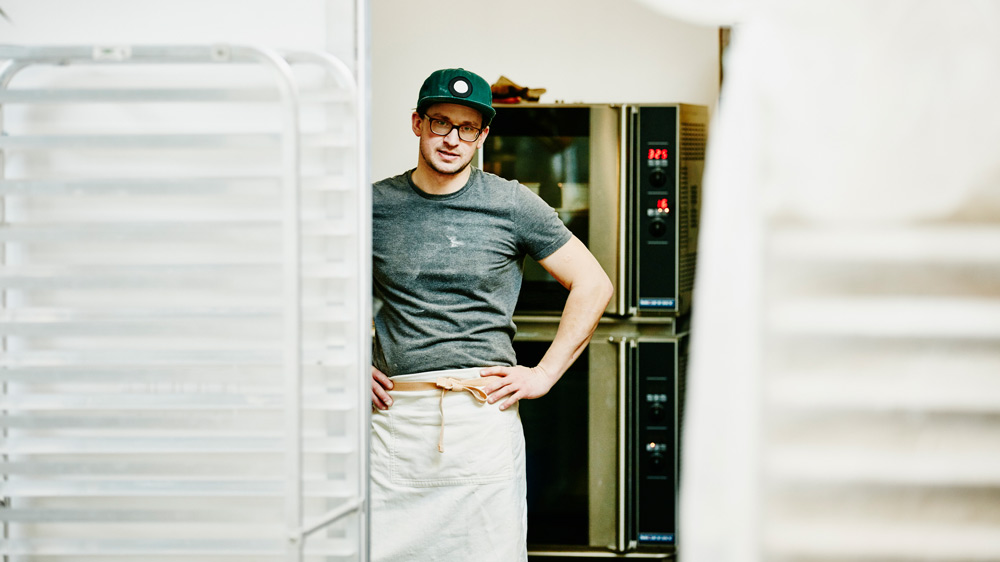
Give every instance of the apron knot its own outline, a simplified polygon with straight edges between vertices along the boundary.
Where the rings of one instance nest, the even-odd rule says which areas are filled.
[[[469,379],[463,380],[446,377],[442,377],[437,379],[435,384],[444,391],[467,391],[480,402],[485,403],[488,397],[484,390],[473,382],[478,380],[481,385],[483,379]]]
[[[443,399],[445,394],[449,391],[467,391],[477,400],[481,403],[486,403],[488,396],[485,391],[478,386],[485,383],[484,378],[472,379],[457,379],[449,377],[442,377],[437,379],[435,385],[441,389],[439,407],[441,415],[441,421],[438,446],[438,451],[443,453],[444,429],[444,406]]]

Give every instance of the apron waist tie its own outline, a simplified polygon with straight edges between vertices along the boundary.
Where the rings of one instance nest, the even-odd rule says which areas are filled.
[[[438,451],[443,454],[444,426],[444,414],[443,397],[449,391],[461,392],[465,390],[481,403],[485,403],[488,396],[481,387],[487,384],[494,376],[469,379],[457,379],[449,377],[438,378],[436,382],[402,381],[393,381],[393,391],[408,391],[441,389],[439,401],[439,408],[441,416]]]

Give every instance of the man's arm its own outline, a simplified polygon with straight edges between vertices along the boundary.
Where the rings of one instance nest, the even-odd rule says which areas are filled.
[[[597,261],[582,242],[574,236],[556,252],[539,261],[540,265],[570,291],[561,317],[555,338],[537,366],[531,368],[519,365],[512,367],[488,367],[481,371],[481,376],[498,375],[502,378],[484,387],[484,391],[490,395],[490,404],[508,396],[500,408],[505,409],[521,398],[536,398],[545,395],[585,349],[613,293],[613,285]]]

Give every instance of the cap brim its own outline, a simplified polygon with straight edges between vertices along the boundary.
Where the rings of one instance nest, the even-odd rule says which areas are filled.
[[[438,103],[448,103],[462,105],[475,109],[482,114],[484,120],[483,127],[487,126],[492,120],[496,113],[496,110],[490,106],[475,102],[444,96],[422,98],[420,106],[416,109],[421,112],[431,105]]]

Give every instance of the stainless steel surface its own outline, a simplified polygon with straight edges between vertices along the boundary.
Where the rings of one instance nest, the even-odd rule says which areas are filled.
[[[619,352],[617,346],[593,342],[588,348],[590,365],[589,376],[589,421],[589,445],[588,449],[589,463],[588,477],[589,483],[589,545],[595,547],[613,548],[615,543],[616,523],[616,503],[618,472],[616,452],[619,444],[618,425],[618,378],[613,374],[617,372]]]
[[[557,550],[537,550],[528,552],[529,558],[547,557],[560,558],[589,558],[634,560],[638,559],[645,560],[667,560],[675,558],[674,554],[662,553],[630,553],[622,554],[613,552],[597,551]]]
[[[685,194],[688,199],[684,207],[689,211],[681,213],[678,229],[679,239],[676,268],[679,278],[678,297],[683,305],[681,310],[686,312],[693,298],[693,278],[688,281],[680,279],[682,272],[690,270],[693,274],[697,257],[701,191],[705,161],[706,138],[708,123],[708,108],[703,106],[680,104],[677,135],[681,145],[680,152],[687,155],[679,161],[681,165],[677,174],[678,193]]]
[[[620,318],[604,316],[600,319],[593,335],[592,341],[602,338],[640,337],[645,338],[666,337],[688,332],[688,324],[685,319],[680,319],[673,317],[648,317]],[[554,336],[559,321],[558,317],[539,315],[515,315],[513,319],[518,329],[515,339],[521,339],[531,341],[543,341]]]
[[[611,279],[619,280],[606,310],[610,314],[619,314],[624,303],[624,296],[622,290],[626,270],[623,221],[626,205],[626,190],[621,188],[622,155],[618,148],[620,134],[619,109],[608,105],[590,106],[590,153],[589,174],[590,190],[589,217],[589,249]]]
[[[625,263],[628,259],[628,238],[629,234],[628,223],[628,190],[623,188],[628,185],[629,177],[628,157],[629,151],[628,130],[628,114],[623,108],[619,108],[618,113],[618,187],[622,194],[618,199],[623,202],[618,209],[618,236],[617,244],[621,262],[617,276],[613,277],[615,284],[615,312],[620,315],[630,314],[628,306],[628,269],[632,264]]]
[[[616,502],[617,543],[616,547],[619,552],[625,552],[626,548],[627,492],[626,486],[627,480],[626,466],[627,442],[627,411],[623,406],[626,402],[626,395],[628,384],[626,378],[629,374],[628,367],[628,356],[634,341],[622,336],[618,341],[618,367],[617,371],[618,377],[618,431],[616,460],[618,467],[617,495]]]
[[[370,140],[371,123],[370,106],[370,42],[369,33],[371,25],[370,2],[366,0],[354,0],[354,51],[355,55],[354,68],[357,86],[355,111],[357,146],[356,161],[358,167],[356,185],[363,188],[357,190],[358,226],[360,234],[357,252],[358,267],[363,271],[370,271],[372,267],[371,218],[371,191],[367,188],[371,183]],[[370,546],[369,465],[371,414],[368,375],[357,380],[362,390],[359,397],[361,409],[357,420],[362,438],[363,453],[358,459],[359,489],[363,515],[360,519],[358,532],[361,543],[358,562],[367,562],[370,557]],[[358,347],[356,352],[366,359],[365,370],[370,368],[373,330],[368,320],[373,317],[372,288],[371,275],[363,275],[360,288],[365,298],[360,299],[357,311]]]
[[[628,227],[633,219],[629,215],[631,208],[623,208],[621,222],[623,243],[627,250],[623,262],[628,260],[628,269],[623,269],[624,273],[619,280],[620,291],[622,295],[621,314],[634,317],[638,311],[636,296],[632,294],[631,278],[639,268],[635,257],[631,255],[635,242],[635,236],[634,229]],[[632,176],[635,172],[629,164],[634,150],[634,125],[637,115],[637,110],[630,106],[622,106],[621,111],[620,142],[621,160],[622,164],[621,181],[622,189],[628,193],[632,191],[632,185],[635,181]]]

